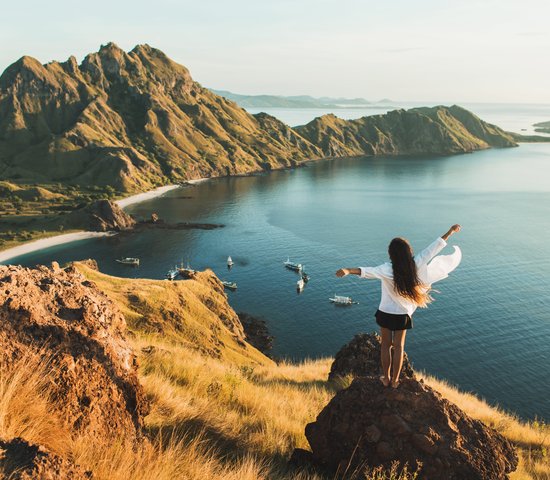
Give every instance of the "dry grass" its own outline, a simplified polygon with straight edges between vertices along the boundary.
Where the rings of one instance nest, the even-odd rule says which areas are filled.
[[[136,302],[127,282],[90,271],[89,275],[123,308],[133,332],[129,340],[140,358],[140,380],[152,405],[152,411],[145,420],[150,441],[137,448],[124,444],[101,443],[82,436],[72,439],[60,420],[51,414],[47,379],[48,359],[37,356],[21,359],[13,365],[0,365],[0,437],[6,439],[20,436],[70,458],[102,480],[190,479],[205,480],[225,479],[260,480],[322,480],[306,473],[298,474],[287,469],[287,460],[295,447],[308,448],[303,429],[334,396],[335,386],[326,382],[332,359],[276,364],[259,353],[232,340],[228,330],[221,329],[226,348],[217,358],[203,354],[208,346],[206,338],[202,339],[202,350],[193,345],[189,333],[203,317],[208,329],[216,327],[214,304],[206,305],[202,299],[204,285],[193,281],[176,283],[135,280],[142,301]],[[520,448],[520,467],[511,477],[515,480],[549,480],[550,427],[537,423],[525,423],[470,394],[461,392],[447,383],[424,374],[427,383],[472,416],[495,428]],[[366,478],[374,480],[412,480],[414,475],[394,467],[393,471],[372,470]],[[179,293],[184,292],[178,324],[168,325],[167,306]],[[155,317],[164,323],[164,333],[151,332],[150,326]],[[332,480],[345,478],[340,474]]]

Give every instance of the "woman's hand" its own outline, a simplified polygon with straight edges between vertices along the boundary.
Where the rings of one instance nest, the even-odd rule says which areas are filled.
[[[459,232],[461,229],[461,225],[457,224],[453,225],[449,228],[449,229],[441,238],[446,241],[449,237],[455,233]]]
[[[349,270],[345,268],[341,268],[336,272],[336,276],[339,278],[344,277],[350,274]]]

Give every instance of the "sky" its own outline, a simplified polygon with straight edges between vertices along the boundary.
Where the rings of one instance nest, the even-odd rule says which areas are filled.
[[[148,0],[95,0],[89,3],[75,0],[3,1],[0,19],[0,72],[23,55],[30,55],[45,63],[75,55],[79,61],[111,40],[126,51],[143,42],[160,49],[171,58],[189,68],[194,79],[207,87],[248,94],[303,95],[366,98],[373,101],[385,98],[403,101],[533,103],[550,104],[550,0],[376,0]]]

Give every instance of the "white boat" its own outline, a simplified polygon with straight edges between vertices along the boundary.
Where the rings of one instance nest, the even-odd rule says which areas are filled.
[[[229,267],[233,266],[234,263],[231,257],[232,256],[228,256],[227,261],[227,266]]]
[[[289,258],[287,258],[287,261],[283,262],[285,267],[287,268],[298,272],[302,270],[303,266],[304,265],[292,262],[291,262]]]
[[[140,262],[139,258],[129,257],[124,257],[120,259],[116,259],[116,262],[127,265],[138,266],[139,266]]]
[[[329,298],[330,301],[335,304],[340,305],[347,305],[358,304],[358,302],[353,301],[352,297],[335,295],[334,294],[333,298]]]
[[[237,288],[237,284],[234,282],[224,281],[222,280],[221,282],[225,288],[232,290],[236,290]]]
[[[297,291],[299,292],[303,291],[304,287],[305,287],[305,283],[303,279],[301,277],[297,282]]]
[[[166,275],[166,278],[169,280],[173,280],[178,276],[179,272],[177,268],[175,266],[174,268],[169,270]]]

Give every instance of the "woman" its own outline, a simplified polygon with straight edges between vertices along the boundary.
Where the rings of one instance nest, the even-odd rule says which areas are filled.
[[[375,267],[343,268],[336,272],[336,277],[343,277],[351,274],[366,278],[380,279],[382,283],[382,292],[379,308],[375,314],[376,321],[381,329],[381,353],[382,375],[380,379],[384,386],[390,386],[397,388],[403,361],[406,330],[413,328],[412,315],[417,307],[426,307],[432,300],[429,294],[431,284],[444,278],[461,262],[461,252],[457,246],[453,255],[435,257],[447,244],[447,239],[462,228],[456,223],[445,234],[438,238],[418,255],[413,255],[413,249],[405,238],[394,238],[389,245],[388,252],[391,261]]]

